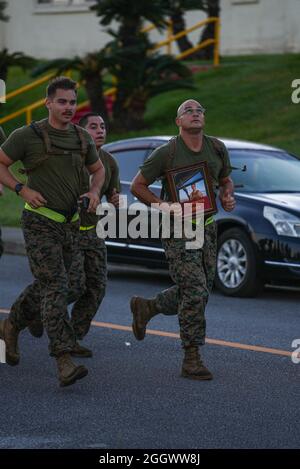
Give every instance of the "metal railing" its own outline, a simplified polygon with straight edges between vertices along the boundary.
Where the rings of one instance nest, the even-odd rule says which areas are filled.
[[[197,29],[210,23],[215,23],[214,34],[214,38],[208,39],[197,45],[175,56],[177,60],[187,57],[197,51],[214,44],[214,49],[213,62],[214,66],[218,66],[219,64],[220,33],[220,17],[211,17],[199,22],[192,26],[174,35],[172,32],[172,23],[168,21],[167,38],[157,43],[152,50],[154,51],[162,47],[167,46],[167,54],[172,54],[172,43],[184,36]],[[156,29],[154,25],[150,25],[142,31],[147,32]]]
[[[174,35],[172,31],[172,22],[168,20],[166,35],[166,39],[158,42],[153,48],[152,51],[158,50],[159,48],[166,47],[166,53],[172,55],[172,43],[178,39],[197,29],[210,23],[215,23],[214,34],[214,39],[208,39],[197,45],[175,56],[175,58],[179,60],[187,57],[197,51],[211,45],[214,45],[213,64],[215,66],[219,66],[220,30],[220,19],[217,17],[210,17],[197,23],[191,27]],[[41,99],[14,112],[4,117],[0,118],[0,125],[24,114],[25,114],[27,126],[32,120],[32,112],[44,105],[46,99]],[[56,74],[52,73],[45,76],[29,84],[25,85],[18,89],[11,92],[6,95],[6,102],[12,98],[35,88],[51,79]],[[116,87],[112,87],[104,92],[104,96],[115,95],[116,91]],[[142,32],[149,32],[157,27],[154,25],[149,25],[142,30]],[[89,101],[85,101],[77,105],[77,110],[79,110],[87,105]],[[69,71],[64,74],[71,77],[71,71]]]

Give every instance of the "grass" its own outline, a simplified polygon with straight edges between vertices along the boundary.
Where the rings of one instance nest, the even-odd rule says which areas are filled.
[[[300,143],[299,120],[300,104],[293,104],[291,100],[292,89],[291,84],[295,78],[300,78],[300,54],[288,54],[284,55],[269,55],[226,57],[221,60],[221,66],[217,69],[209,69],[195,75],[195,91],[181,90],[165,93],[152,98],[148,104],[145,117],[146,127],[143,131],[127,132],[123,134],[109,133],[108,141],[124,138],[148,135],[172,135],[177,133],[177,129],[174,123],[174,119],[178,105],[185,99],[192,97],[200,101],[207,108],[206,123],[206,133],[213,135],[261,142],[281,147],[300,155]],[[22,203],[14,194],[6,191],[5,197],[0,199],[0,219],[2,225],[18,225]],[[12,102],[6,103],[1,109],[1,115],[11,112],[15,109],[39,99],[44,95],[45,84],[40,87],[16,99],[15,108]],[[7,84],[8,91],[30,81],[29,74],[16,69],[12,69]],[[8,135],[13,129],[26,123],[24,118],[19,118],[2,126]],[[46,115],[44,110],[39,110],[34,113],[33,119],[39,119]],[[84,90],[80,90],[79,102],[84,99]]]

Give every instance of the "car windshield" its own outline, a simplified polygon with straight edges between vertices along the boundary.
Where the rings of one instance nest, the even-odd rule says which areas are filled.
[[[112,154],[117,161],[119,167],[120,177],[121,181],[131,182],[132,180],[139,170],[139,166],[143,164],[146,154],[146,149],[137,149],[118,151],[115,152],[110,150],[108,146],[108,151],[111,151]]]
[[[229,150],[230,157],[232,166],[240,168],[232,171],[231,177],[232,177],[236,186],[236,190],[240,192],[258,192],[262,193],[281,192],[300,192],[300,159],[288,153],[281,151],[251,150]],[[240,170],[246,165],[246,171]]]

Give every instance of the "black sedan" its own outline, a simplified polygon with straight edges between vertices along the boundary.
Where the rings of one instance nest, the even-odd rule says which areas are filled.
[[[277,285],[300,286],[300,158],[280,149],[265,145],[242,141],[222,139],[228,149],[233,167],[232,177],[236,187],[235,193],[237,204],[233,212],[225,212],[218,203],[218,212],[215,216],[218,226],[218,248],[216,285],[225,295],[238,296],[254,296],[266,283]],[[129,187],[140,166],[155,148],[167,142],[171,137],[160,136],[128,139],[106,144],[103,148],[113,154],[119,165],[123,193],[127,195],[129,205],[136,200],[130,192]],[[128,237],[107,240],[109,260],[156,267],[166,267],[166,260],[159,239],[132,239]],[[160,193],[160,183],[156,182],[151,188],[155,193]]]

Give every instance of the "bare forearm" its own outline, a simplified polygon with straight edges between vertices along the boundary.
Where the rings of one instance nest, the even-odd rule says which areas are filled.
[[[104,183],[105,177],[105,172],[102,168],[93,173],[91,179],[90,192],[95,192],[99,195],[100,195],[101,189]]]
[[[236,203],[234,197],[234,185],[232,180],[228,177],[220,181],[220,187],[219,196],[223,209],[227,211],[230,211],[234,209]]]
[[[146,185],[138,183],[133,183],[131,186],[131,190],[132,194],[145,204],[149,206],[154,203],[159,204],[163,201],[152,192],[150,190]]]
[[[18,182],[12,175],[8,169],[4,164],[0,163],[0,184],[2,184],[13,191],[14,191],[15,187]]]
[[[233,195],[234,191],[234,185],[232,179],[229,177],[228,177],[220,180],[219,183],[220,192],[225,193],[223,192],[229,193]]]

